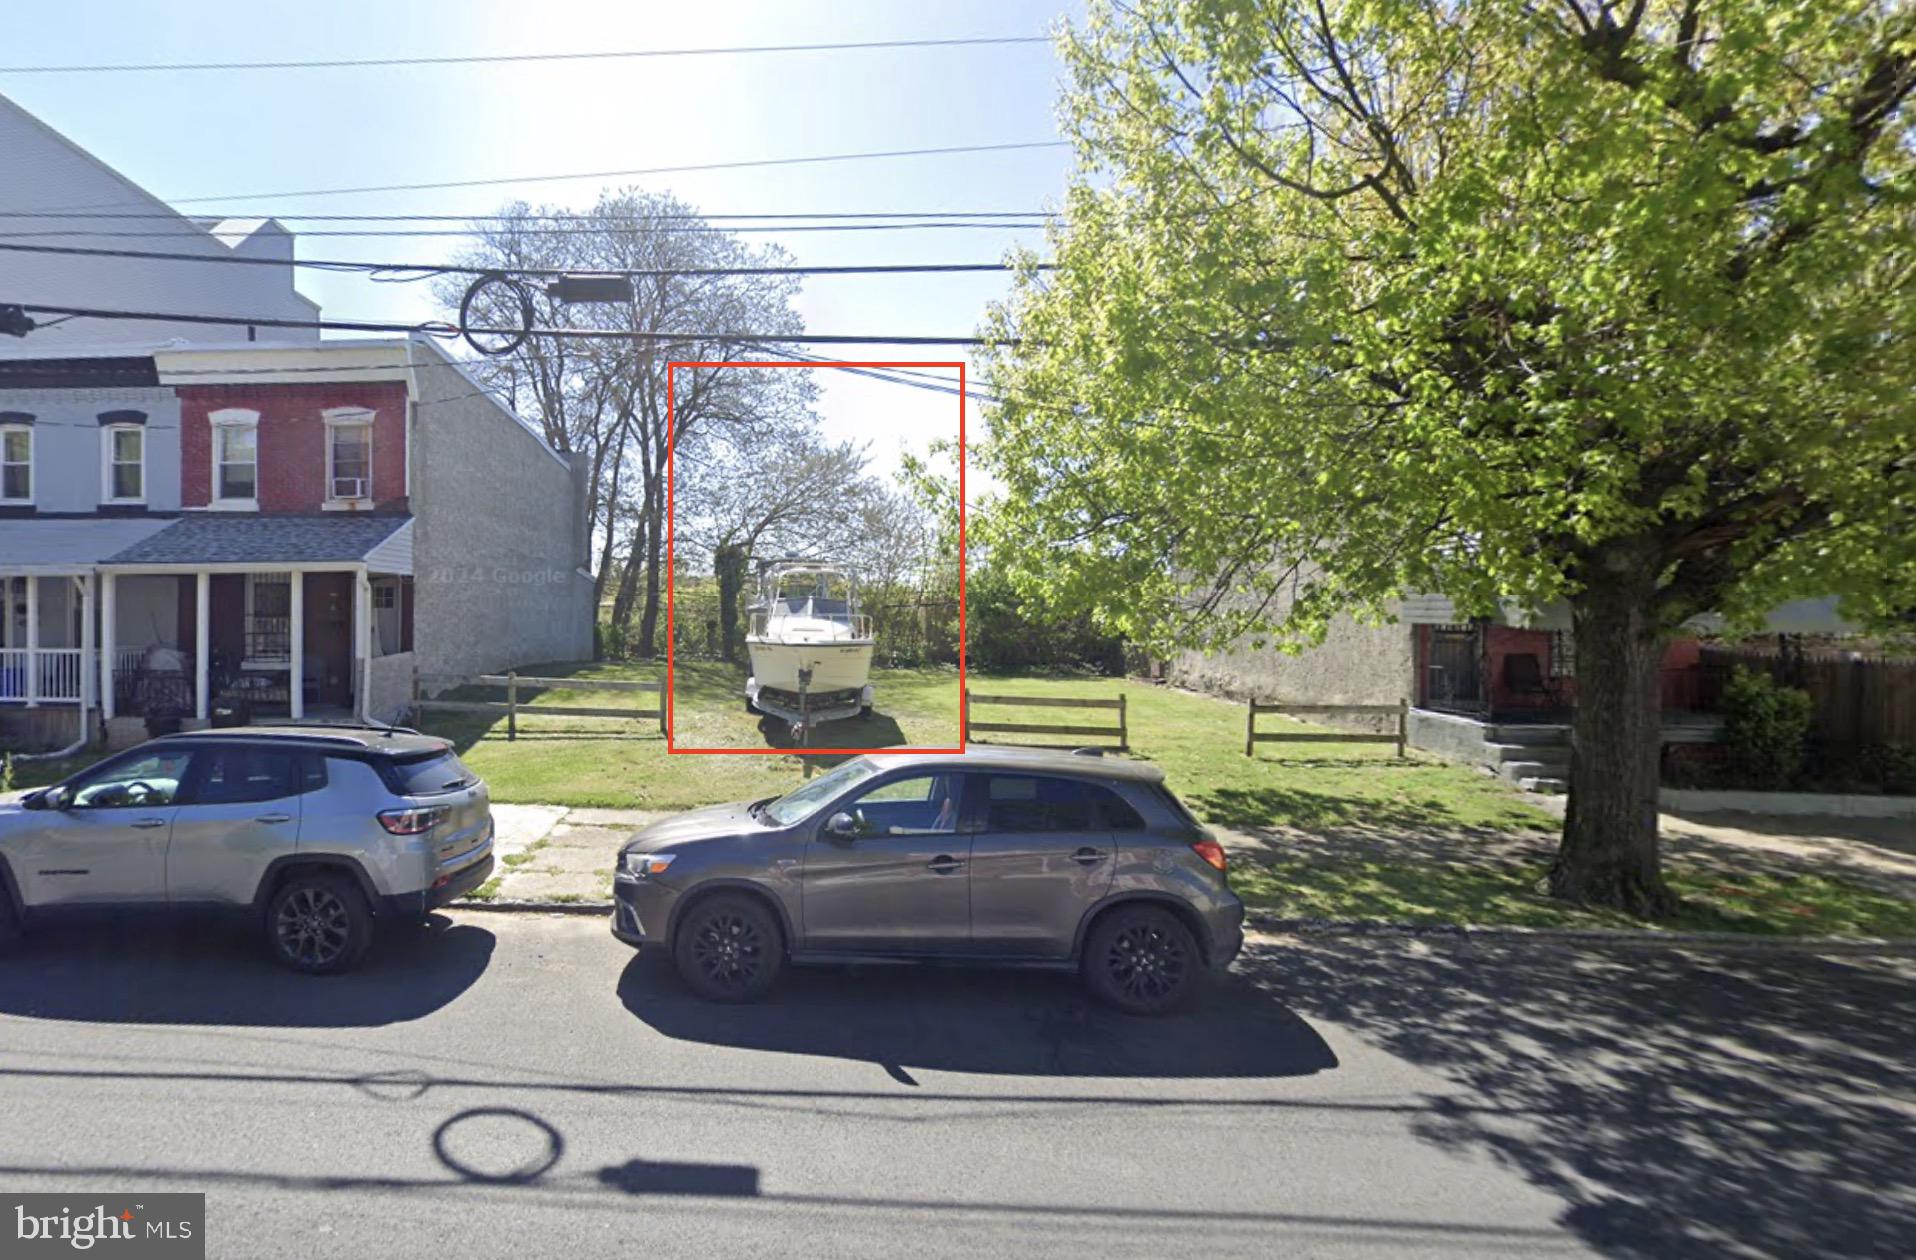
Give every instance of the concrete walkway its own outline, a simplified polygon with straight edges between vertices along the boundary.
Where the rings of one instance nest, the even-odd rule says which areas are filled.
[[[540,805],[494,804],[493,811],[496,827],[495,852],[499,865],[494,899],[504,901],[595,902],[609,899],[613,870],[619,848],[636,831],[666,815],[662,812],[617,810]]]

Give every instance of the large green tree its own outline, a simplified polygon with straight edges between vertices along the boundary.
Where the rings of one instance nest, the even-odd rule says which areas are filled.
[[[1018,341],[986,365],[997,406],[987,456],[1007,490],[987,521],[992,552],[1034,596],[1095,611],[1107,626],[1154,646],[1214,647],[1248,634],[1307,643],[1338,610],[1382,617],[1401,592],[1442,591],[1470,612],[1569,601],[1579,674],[1568,815],[1550,883],[1556,895],[1656,915],[1672,907],[1657,849],[1658,670],[1663,643],[1691,617],[1711,610],[1749,624],[1778,599],[1839,594],[1854,615],[1890,619],[1916,606],[1916,437],[1911,94],[1916,24],[1907,0],[1139,0],[1094,10],[1065,43],[1073,78],[1064,109],[1082,162],[1052,244],[1059,270],[1027,273],[992,332]]]

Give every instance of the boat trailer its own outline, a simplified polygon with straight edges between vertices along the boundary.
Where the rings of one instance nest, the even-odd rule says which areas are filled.
[[[874,687],[869,683],[857,691],[826,692],[815,696],[810,692],[811,668],[801,668],[798,672],[799,689],[796,694],[759,686],[755,677],[747,680],[747,705],[753,711],[777,718],[789,724],[793,740],[802,746],[809,742],[810,730],[823,723],[857,717],[870,709],[874,696]]]

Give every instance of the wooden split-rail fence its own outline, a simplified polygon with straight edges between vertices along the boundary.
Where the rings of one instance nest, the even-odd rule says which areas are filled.
[[[1303,704],[1249,701],[1244,755],[1253,757],[1258,743],[1321,743],[1338,742],[1395,743],[1398,758],[1406,755],[1409,704],[1406,698],[1393,705]],[[1389,733],[1339,732],[1274,732],[1257,730],[1257,719],[1264,714],[1277,714],[1286,716],[1335,715],[1375,716],[1396,715],[1395,730]]]
[[[1072,736],[1115,743],[1082,744],[1078,746],[1107,748],[1114,751],[1129,751],[1126,697],[1122,692],[1115,699],[1019,696],[973,693],[968,690],[962,694],[964,728],[968,735],[982,732],[990,734]],[[1115,725],[990,721],[973,720],[972,708],[979,705],[990,706],[1095,710],[1115,713]],[[1009,744],[1030,743],[1014,739],[989,741]]]
[[[504,702],[426,698],[423,694],[423,675],[414,675],[412,706],[416,713],[432,711],[505,715],[508,740],[516,740],[519,716],[574,716],[656,721],[662,735],[666,727],[662,681],[629,681],[531,676],[510,672],[499,675],[483,675],[436,679],[457,685],[474,685],[505,689]],[[521,687],[536,690],[564,688],[602,692],[650,694],[657,697],[650,707],[601,707],[522,703],[519,696]]]

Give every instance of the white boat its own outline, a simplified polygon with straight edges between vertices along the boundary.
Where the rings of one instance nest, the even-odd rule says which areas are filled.
[[[746,639],[751,672],[745,688],[748,707],[804,726],[856,715],[869,710],[874,698],[869,676],[873,645],[870,618],[858,612],[856,585],[850,571],[830,564],[788,561],[769,565],[762,575],[759,599],[751,608],[751,624]]]

